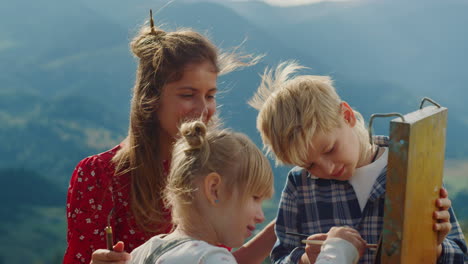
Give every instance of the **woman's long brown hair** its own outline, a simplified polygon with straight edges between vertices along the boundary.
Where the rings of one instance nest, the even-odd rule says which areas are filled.
[[[124,143],[113,159],[115,166],[116,175],[131,174],[131,196],[130,200],[132,212],[139,227],[146,232],[156,233],[165,230],[170,223],[166,219],[162,197],[162,192],[166,185],[166,177],[164,171],[159,139],[160,126],[156,114],[162,90],[165,84],[181,79],[186,65],[190,63],[201,63],[206,61],[211,62],[219,74],[229,72],[239,67],[256,64],[260,57],[253,57],[249,55],[240,55],[235,52],[219,54],[217,48],[205,37],[200,34],[189,29],[182,29],[172,32],[166,32],[152,26],[144,26],[130,44],[132,52],[139,60],[131,103],[129,131]]]

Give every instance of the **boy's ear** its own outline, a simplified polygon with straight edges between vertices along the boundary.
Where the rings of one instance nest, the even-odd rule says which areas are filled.
[[[343,101],[341,104],[341,110],[345,123],[349,124],[352,127],[354,127],[356,123],[356,117],[353,110],[349,105],[347,102]]]
[[[221,185],[222,180],[220,175],[216,172],[212,172],[205,177],[204,182],[204,189],[205,195],[209,203],[213,205],[214,206],[218,205],[219,201],[219,196]]]

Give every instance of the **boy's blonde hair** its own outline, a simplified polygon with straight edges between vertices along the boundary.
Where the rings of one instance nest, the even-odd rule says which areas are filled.
[[[225,186],[230,186],[230,191],[237,191],[244,200],[252,194],[270,198],[273,193],[273,176],[271,167],[268,160],[249,138],[243,134],[213,127],[207,130],[206,125],[200,121],[193,121],[182,124],[180,129],[182,137],[176,143],[173,151],[170,172],[164,195],[167,206],[171,206],[173,222],[177,225],[182,218],[190,214],[197,187],[196,181],[214,171],[220,175]]]
[[[262,81],[256,93],[248,103],[259,111],[257,119],[257,127],[260,132],[264,145],[268,153],[275,153],[277,164],[286,164],[303,166],[307,164],[307,158],[308,148],[312,146],[312,139],[318,132],[327,133],[340,126],[341,110],[341,99],[336,92],[330,77],[326,76],[303,75],[291,77],[293,74],[304,67],[293,61],[280,63],[275,71],[271,69],[266,69],[262,77]],[[361,151],[368,143],[368,134],[361,114],[353,110],[357,120],[354,128],[360,141]]]

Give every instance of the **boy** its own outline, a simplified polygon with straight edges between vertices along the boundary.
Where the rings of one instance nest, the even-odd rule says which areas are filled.
[[[333,226],[350,226],[359,231],[362,237],[369,243],[376,244],[382,231],[385,193],[385,182],[388,151],[386,142],[387,138],[375,138],[373,146],[369,142],[368,134],[361,115],[340,99],[332,85],[330,78],[323,76],[300,76],[289,78],[292,74],[302,67],[293,62],[279,64],[274,76],[272,71],[266,71],[257,93],[249,103],[259,111],[257,125],[266,149],[275,155],[278,163],[297,165],[290,172],[283,191],[275,229],[278,239],[272,251],[271,256],[274,263],[315,263],[316,254],[321,250],[308,245],[305,249],[298,238],[285,233],[290,232],[313,234],[309,239],[325,239],[324,234]],[[445,189],[441,189],[440,198],[436,202],[439,210],[433,213],[437,222],[434,226],[434,231],[438,232],[438,263],[463,263],[468,260],[465,240],[452,209]],[[373,263],[373,252],[367,250],[359,263]]]

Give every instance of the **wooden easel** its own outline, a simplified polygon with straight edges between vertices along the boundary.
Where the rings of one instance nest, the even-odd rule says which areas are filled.
[[[394,119],[390,122],[390,136],[384,217],[384,222],[379,251],[381,264],[435,264],[437,260],[437,234],[433,230],[434,221],[432,217],[433,213],[436,209],[435,201],[439,196],[439,192],[442,185],[442,180],[444,163],[447,114],[447,108],[442,107],[428,98],[423,98],[419,110]],[[425,101],[431,101],[435,106],[423,107]]]

